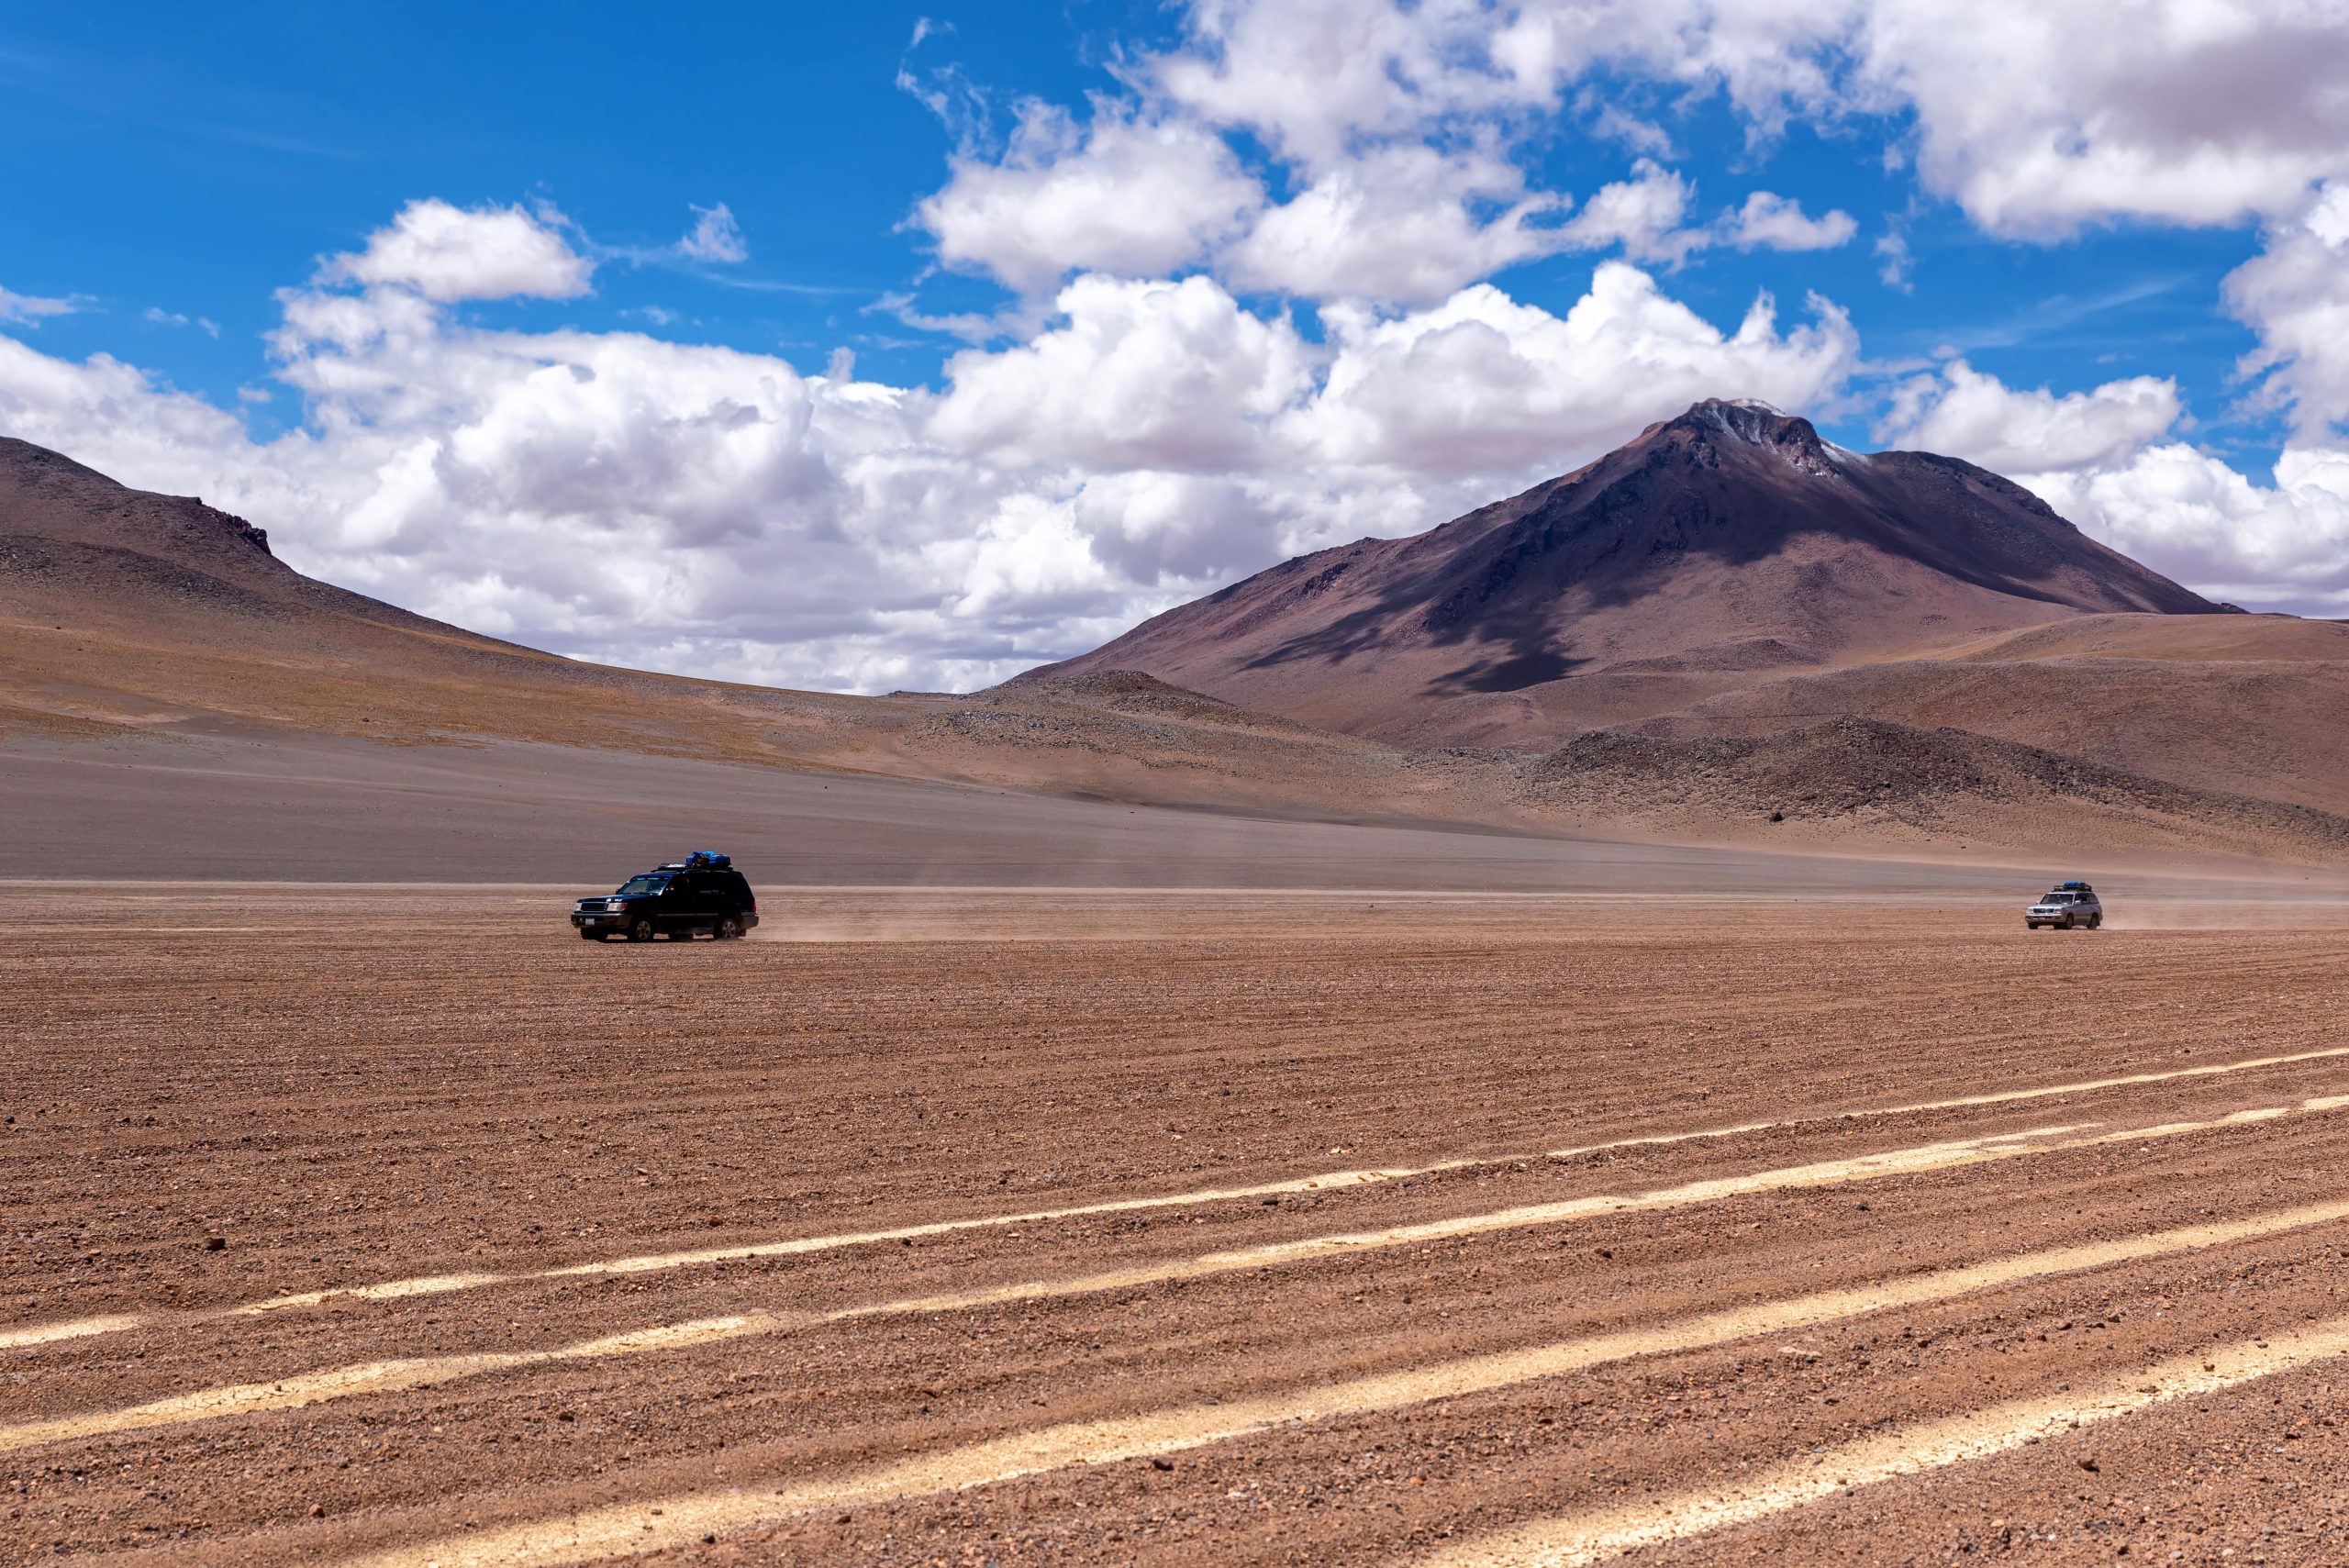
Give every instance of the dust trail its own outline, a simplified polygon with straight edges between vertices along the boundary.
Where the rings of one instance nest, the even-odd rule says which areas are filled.
[[[1783,1330],[1813,1328],[1868,1313],[1941,1302],[1972,1292],[2234,1243],[2349,1218],[2349,1199],[2251,1219],[2176,1229],[2126,1240],[2059,1249],[1868,1286],[1744,1307],[1654,1326],[1477,1356],[1272,1396],[1044,1428],[831,1477],[791,1482],[755,1496],[744,1488],[658,1497],[382,1551],[348,1561],[343,1568],[539,1568],[689,1545],[706,1534],[738,1529],[805,1512],[887,1502],[990,1485],[1043,1473],[1188,1450],[1303,1422],[1373,1413],[1495,1390],[1640,1356],[1708,1348]],[[2313,1332],[2330,1334],[2328,1355],[2349,1350],[2349,1318]],[[2218,1364],[2236,1371],[2255,1350],[2238,1347]],[[2102,1397],[2072,1395],[2061,1418]],[[1849,1485],[1856,1465],[1841,1471]]]
[[[1698,1492],[1628,1507],[1519,1526],[1419,1559],[1422,1568],[1580,1568],[1650,1546],[1675,1542],[1789,1511],[1844,1491],[1986,1458],[2188,1397],[2217,1392],[2298,1367],[2349,1355],[2349,1318],[2336,1318],[2315,1326],[2174,1358],[2055,1397],[2017,1401],[1854,1441],[1747,1479],[1719,1492]]]
[[[246,1318],[340,1302],[380,1301],[551,1280],[642,1273],[732,1262],[780,1258],[859,1246],[1106,1215],[1343,1189],[1457,1171],[1492,1168],[1542,1160],[1558,1161],[1631,1148],[1665,1146],[1858,1119],[1979,1107],[2232,1073],[2349,1056],[2346,1046],[2254,1059],[1795,1118],[1760,1120],[1678,1133],[1640,1135],[1550,1151],[1454,1159],[1419,1165],[1342,1170],[1273,1182],[989,1215],[893,1228],[625,1257],[537,1270],[429,1276],[293,1293],[210,1310],[110,1315],[0,1329],[0,1351],[145,1328]]]
[[[805,1328],[883,1317],[944,1313],[1114,1291],[1598,1217],[1687,1207],[1731,1197],[1953,1169],[2042,1153],[2151,1140],[2349,1107],[2347,1097],[2241,1112],[2210,1120],[2137,1128],[2066,1139],[2077,1127],[2054,1127],[1715,1179],[1636,1194],[1593,1196],[1389,1228],[1270,1243],[1051,1281],[1030,1281],[817,1311],[751,1314],[647,1328],[545,1350],[403,1358],[299,1373],[261,1383],[217,1387],[131,1407],[0,1427],[0,1454],[50,1443],[313,1405],[547,1363],[596,1360],[797,1331]],[[2161,1233],[2161,1247],[2208,1245],[2207,1239],[2172,1245],[2176,1237],[2237,1239],[2349,1218],[2349,1199],[2256,1220]],[[2035,1255],[2103,1260],[2156,1254],[2130,1251],[2143,1240]],[[1988,1281],[2006,1264],[1947,1274]]]

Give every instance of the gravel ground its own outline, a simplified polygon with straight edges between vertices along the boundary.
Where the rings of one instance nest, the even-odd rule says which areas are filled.
[[[2151,910],[2096,935],[2027,934],[2009,904],[1939,899],[796,891],[748,943],[582,944],[548,889],[283,886],[260,898],[131,885],[17,886],[0,1000],[0,1561],[560,1562],[651,1551],[719,1562],[1419,1562],[1590,1560],[1605,1520],[1654,1524],[1632,1562],[2349,1562],[2349,1363],[2321,1339],[2349,1309],[2349,1060],[2339,906]],[[1719,1521],[1709,1504],[1857,1462],[1867,1444],[1893,1471]],[[2023,1409],[2056,1412],[2029,1440],[1936,1450]]]

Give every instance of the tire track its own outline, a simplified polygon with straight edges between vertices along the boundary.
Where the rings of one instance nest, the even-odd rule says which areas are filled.
[[[340,1568],[544,1568],[695,1544],[705,1535],[740,1529],[807,1512],[872,1505],[998,1484],[1041,1473],[1182,1451],[1304,1422],[1380,1412],[1499,1389],[1636,1357],[1702,1349],[2069,1273],[2202,1251],[2349,1218],[2349,1198],[2249,1219],[2188,1227],[1727,1310],[1657,1325],[1461,1359],[1287,1393],[1048,1427],[825,1478],[787,1482],[755,1495],[742,1489],[669,1496],[387,1549],[346,1560]],[[2151,1379],[2177,1396],[2349,1351],[2349,1318],[2310,1332],[2320,1348],[2292,1359],[2299,1340],[2272,1337],[2269,1349],[2252,1344],[2161,1363],[2167,1383],[2142,1372],[2088,1395],[2017,1405],[1915,1429],[1916,1440],[1870,1440],[1835,1474],[1866,1473],[1862,1450],[1887,1449],[1874,1462],[1948,1451],[1957,1459],[1975,1455],[1954,1445],[1984,1442],[2018,1430],[2007,1447],[2092,1408],[2101,1420],[2155,1401],[2130,1391]],[[1783,1480],[1753,1484],[1753,1498],[1809,1500],[1809,1476],[1790,1470]],[[1694,1499],[1672,1512],[1574,1527],[1623,1531],[1694,1515]],[[2216,1384],[2199,1368],[2213,1359],[2222,1370]],[[1492,1562],[1549,1560],[1494,1557]]]
[[[1543,1151],[1462,1158],[1413,1166],[1356,1168],[1277,1181],[975,1217],[877,1229],[623,1257],[535,1270],[453,1273],[283,1295],[223,1307],[190,1312],[118,1313],[0,1329],[0,1351],[31,1348],[70,1340],[150,1328],[253,1318],[336,1303],[395,1300],[518,1284],[655,1273],[732,1262],[771,1259],[977,1230],[1164,1208],[1346,1189],[1446,1173],[1568,1159],[1632,1148],[1669,1146],[1809,1126],[2019,1103],[2349,1057],[2349,1046],[2259,1058],[1797,1118],[1747,1122],[1679,1133],[1642,1135]]]
[[[1026,1282],[802,1313],[759,1312],[644,1328],[540,1351],[476,1352],[384,1360],[206,1389],[132,1407],[0,1427],[0,1454],[58,1442],[286,1409],[539,1365],[596,1360],[799,1331],[809,1328],[884,1317],[936,1314],[1097,1294],[1593,1218],[1688,1207],[1738,1196],[1950,1170],[2032,1155],[2165,1138],[2271,1121],[2284,1116],[2349,1108],[2349,1095],[2242,1112],[2203,1121],[2161,1124],[2065,1140],[2076,1127],[2049,1128],[1702,1181],[1632,1195],[1602,1195],[1389,1228],[1275,1242],[1060,1280]],[[2349,1215],[2346,1203],[2292,1212],[2289,1229]]]
[[[1694,1492],[1656,1503],[1512,1528],[1415,1560],[1419,1568],[1585,1568],[1646,1547],[1674,1543],[1790,1511],[1851,1488],[1873,1485],[1992,1456],[2185,1398],[2221,1391],[2309,1364],[2349,1356],[2349,1316],[2166,1360],[2055,1397],[2012,1402],[1837,1446],[1719,1492]]]

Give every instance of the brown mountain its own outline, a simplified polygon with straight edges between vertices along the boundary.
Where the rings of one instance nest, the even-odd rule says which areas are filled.
[[[1417,775],[1390,747],[1244,711],[1136,677],[1030,683],[1013,694],[863,696],[784,690],[610,668],[480,636],[306,576],[273,556],[265,531],[195,498],[140,492],[34,443],[0,436],[0,739],[360,740],[358,772],[414,763],[416,747],[495,748],[513,741],[615,753],[884,775],[1205,806],[1424,814],[1448,784]]]
[[[304,576],[274,557],[262,530],[196,500],[139,492],[42,448],[0,439],[0,806],[19,858],[40,843],[70,860],[88,842],[188,848],[207,867],[272,864],[303,844],[310,864],[469,865],[560,820],[585,854],[618,834],[652,847],[685,810],[729,841],[764,819],[776,845],[879,838],[914,857],[997,854],[962,835],[963,814],[1015,791],[1290,817],[1418,819],[1792,848],[1952,851],[1961,845],[2231,853],[2331,864],[2349,843],[2349,628],[2267,617],[2081,612],[2070,600],[2164,603],[2180,592],[2122,563],[2101,591],[2085,567],[2108,560],[2045,518],[1920,543],[1876,517],[1873,561],[1848,539],[1823,544],[1789,527],[1786,546],[1845,590],[1842,619],[1815,613],[1805,645],[1787,635],[1802,598],[1725,655],[1625,654],[1605,678],[1570,671],[1534,694],[1646,681],[1651,705],[1638,736],[1589,736],[1552,753],[1406,749],[1114,669],[1039,673],[988,693],[870,697],[770,689],[596,666],[482,637]],[[1641,546],[1660,587],[1632,599],[1639,573],[1615,573],[1617,598],[1675,606],[1682,629],[1722,622],[1664,564],[1676,554],[1742,587],[1729,609],[1752,617],[1784,564],[1690,550],[1701,507]],[[1500,613],[1531,614],[1520,580],[1557,569],[1522,539],[1511,574],[1504,514],[1531,514],[1566,481],[1480,515],[1477,584]],[[1964,606],[1966,640],[1921,655],[1827,663],[1896,637],[1900,598],[1884,583]],[[1430,706],[1502,701],[1492,641],[1430,637],[1424,606],[1412,648],[1473,673],[1418,699]],[[907,795],[907,780],[995,785],[978,795]],[[1950,565],[1928,570],[1881,541],[1905,537]],[[2003,502],[1999,482],[1965,471],[1948,484]],[[1608,562],[1625,552],[1586,541],[1558,546]],[[1639,632],[1623,605],[1608,605],[1620,634]],[[1318,665],[1350,673],[1361,651]]]
[[[1922,452],[1853,453],[1823,440],[1808,421],[1745,402],[1706,401],[1584,468],[1409,539],[1364,540],[1293,560],[1152,620],[1055,673],[1128,669],[1308,723],[1409,744],[1554,745],[1586,728],[1645,719],[1773,678],[1873,662],[2095,613],[2215,614],[2221,607],[2083,535],[2021,486],[1964,462]]]

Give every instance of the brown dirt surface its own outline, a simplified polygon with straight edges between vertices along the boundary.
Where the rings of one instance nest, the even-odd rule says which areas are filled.
[[[1388,1563],[1632,1560],[1678,1562],[2340,1562],[2349,1557],[2349,1077],[2338,894],[2235,902],[2185,883],[2104,885],[2116,922],[2098,934],[2025,933],[2015,903],[1958,880],[1906,896],[1572,895],[793,889],[766,893],[758,940],[595,946],[573,939],[549,889],[17,884],[0,975],[0,1562],[552,1563],[655,1554],[707,1562]]]

